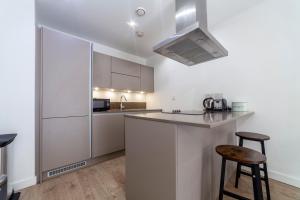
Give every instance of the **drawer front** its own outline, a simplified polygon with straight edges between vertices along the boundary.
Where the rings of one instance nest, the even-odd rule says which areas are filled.
[[[138,77],[130,76],[119,74],[112,73],[112,88],[121,90],[125,90],[140,91],[140,78]]]
[[[93,157],[96,157],[104,155],[118,151],[124,149],[124,114],[112,114],[110,115],[99,115],[93,116],[93,132],[92,153]]]
[[[112,72],[117,73],[124,74],[126,75],[140,77],[140,66],[139,64],[124,60],[118,58],[112,57]]]
[[[42,167],[43,171],[46,171],[88,159],[90,158],[90,150],[91,146],[90,144],[89,121],[89,117],[87,116],[85,117],[56,118],[48,119],[43,119],[42,124]]]

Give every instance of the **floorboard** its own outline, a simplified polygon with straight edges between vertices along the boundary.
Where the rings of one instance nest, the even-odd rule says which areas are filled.
[[[121,157],[108,161],[61,176],[50,180],[38,185],[27,188],[21,191],[21,200],[125,200],[125,157]],[[270,179],[270,187],[272,200],[300,200],[300,189]],[[237,193],[248,198],[253,199],[252,188],[252,183],[250,177],[241,176],[239,190],[233,187],[234,176],[226,186],[227,190]],[[230,200],[233,198],[225,197],[224,200]]]

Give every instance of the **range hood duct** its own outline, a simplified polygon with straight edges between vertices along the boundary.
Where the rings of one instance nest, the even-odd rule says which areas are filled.
[[[153,48],[154,52],[184,64],[190,66],[226,56],[228,55],[228,51],[211,35],[207,29],[207,9],[206,0],[176,0],[176,34],[160,43]]]

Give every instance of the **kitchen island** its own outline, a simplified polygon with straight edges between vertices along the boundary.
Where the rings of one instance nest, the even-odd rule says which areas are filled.
[[[222,144],[236,144],[236,138],[234,134],[236,131],[236,121],[241,118],[250,116],[253,112],[219,112],[217,113],[207,113],[203,115],[188,115],[159,113],[129,114],[125,115],[125,135],[126,157],[126,199],[133,200],[216,200],[218,196],[219,183],[221,166],[221,159],[215,152],[215,146]],[[234,167],[231,162],[227,167],[227,180],[234,171]]]

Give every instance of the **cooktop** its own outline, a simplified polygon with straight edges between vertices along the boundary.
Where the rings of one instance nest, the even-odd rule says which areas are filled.
[[[191,115],[204,115],[205,113],[205,111],[199,110],[183,110],[175,109],[177,110],[167,111],[163,111],[162,113],[172,114],[176,114]]]

